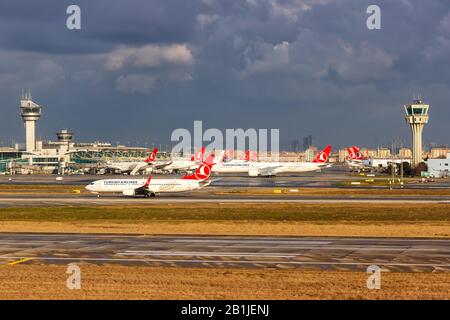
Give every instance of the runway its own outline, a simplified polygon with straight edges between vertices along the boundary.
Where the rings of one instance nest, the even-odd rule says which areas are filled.
[[[310,204],[445,204],[450,204],[450,198],[446,197],[425,197],[421,198],[413,197],[360,197],[356,198],[346,197],[315,197],[288,195],[241,196],[225,195],[212,195],[191,193],[193,194],[173,195],[166,195],[152,198],[115,196],[108,195],[99,197],[89,195],[75,196],[70,196],[54,195],[50,196],[28,195],[0,195],[0,208],[15,207],[63,206],[93,206],[130,205],[178,204],[183,203],[287,203]]]
[[[328,169],[322,172],[315,172],[296,175],[282,175],[275,177],[250,177],[244,174],[238,175],[212,175],[210,180],[213,180],[212,186],[224,188],[231,187],[244,188],[301,188],[352,188],[342,186],[342,182],[360,181],[368,177],[351,175],[347,172],[333,168],[333,170]],[[50,185],[74,185],[72,186],[86,185],[96,180],[103,179],[140,178],[149,178],[143,175],[138,176],[108,175],[77,175],[63,176],[63,181],[56,181],[56,175],[17,175],[15,176],[0,176],[0,184],[9,185],[31,185],[35,184]],[[450,179],[442,179],[436,182],[427,184],[417,182],[405,184],[404,188],[413,189],[450,189]],[[181,177],[181,175],[169,174],[167,175],[155,174],[151,176],[155,179],[162,178],[168,179]],[[359,189],[364,188],[378,189],[384,187],[376,186],[358,186]],[[376,175],[379,179],[380,177],[389,178],[386,176]]]
[[[249,268],[306,269],[364,271],[370,265],[377,265],[385,271],[402,271],[415,272],[450,271],[450,240],[432,239],[313,237],[259,237],[237,236],[169,236],[122,235],[56,234],[0,233],[0,264],[64,264],[75,263],[136,265],[183,267],[211,267]]]

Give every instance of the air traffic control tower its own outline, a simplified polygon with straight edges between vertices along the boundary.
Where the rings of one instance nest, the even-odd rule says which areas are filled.
[[[26,133],[26,152],[33,152],[36,148],[35,127],[36,121],[40,119],[42,106],[37,104],[32,101],[31,93],[29,92],[22,95],[20,102],[20,108],[21,116],[24,122]]]
[[[427,123],[429,118],[428,113],[430,106],[419,99],[415,99],[412,104],[404,105],[405,110],[406,114],[405,118],[406,122],[410,125],[412,133],[412,166],[413,168],[417,167],[420,162],[422,162],[422,134],[424,125]]]

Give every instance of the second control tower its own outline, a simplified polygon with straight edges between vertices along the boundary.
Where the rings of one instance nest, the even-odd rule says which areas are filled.
[[[412,168],[416,168],[421,161],[422,163],[422,134],[424,125],[428,122],[429,118],[428,113],[430,106],[419,99],[417,99],[411,104],[404,105],[405,110],[406,114],[405,118],[406,122],[410,125],[412,133]]]

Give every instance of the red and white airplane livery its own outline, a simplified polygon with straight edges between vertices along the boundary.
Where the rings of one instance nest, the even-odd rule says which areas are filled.
[[[211,183],[208,179],[209,179],[211,173],[211,169],[213,165],[214,156],[212,153],[205,161],[201,163],[197,170],[191,175],[187,175],[182,178],[176,179],[152,179],[152,177],[145,179],[105,179],[95,181],[86,186],[86,190],[96,194],[105,193],[121,193],[125,196],[136,196],[141,195],[145,197],[153,197],[161,193],[171,193],[191,191],[203,188]]]
[[[369,160],[367,157],[362,154],[357,146],[352,146],[348,148],[347,149],[348,155],[346,159],[347,164],[351,167],[355,167],[360,168],[367,167],[370,165]]]
[[[155,163],[158,150],[157,148],[154,148],[152,152],[145,160],[141,161],[125,161],[115,162],[111,161],[107,162],[106,166],[107,168],[119,171],[122,173],[129,173],[130,175],[134,175],[147,168],[154,165]]]
[[[275,176],[281,173],[299,173],[317,171],[329,166],[327,163],[332,146],[330,144],[314,158],[312,162],[257,162],[242,160],[236,160],[228,162],[222,162],[218,164],[213,168],[213,172],[220,174],[223,173],[246,173],[250,176]],[[247,159],[248,158],[249,154],[247,154]]]
[[[194,170],[198,168],[198,167],[204,160],[205,147],[202,147],[198,152],[189,159],[172,159],[168,164],[161,168],[163,171],[174,172],[183,171]]]

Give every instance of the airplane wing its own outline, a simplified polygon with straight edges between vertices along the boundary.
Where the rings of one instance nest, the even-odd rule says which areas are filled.
[[[197,189],[201,189],[210,185],[212,182],[211,180],[207,180],[209,181],[200,182],[200,187]]]
[[[157,169],[163,169],[168,166],[172,164],[174,162],[170,161],[166,161],[164,162],[160,162],[152,164],[152,168]]]
[[[142,163],[138,163],[130,173],[130,175],[134,175],[140,171],[141,170],[149,166],[146,164],[148,163],[144,162]]]
[[[214,182],[222,180],[223,179],[214,179],[206,181],[209,183],[206,185],[209,185]],[[203,185],[202,188],[204,187]]]
[[[143,162],[137,164],[131,172],[130,175],[133,175],[140,172],[141,170],[149,168],[156,169],[162,169],[172,163],[172,161],[165,161],[167,162],[162,162],[154,163],[156,162],[151,163]]]

